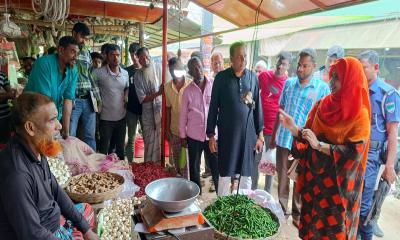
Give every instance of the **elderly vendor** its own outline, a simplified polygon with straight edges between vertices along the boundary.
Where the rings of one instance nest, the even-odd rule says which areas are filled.
[[[52,240],[59,239],[73,239],[72,227],[76,227],[83,235],[84,240],[92,240],[99,239],[91,229],[88,222],[82,214],[88,209],[85,204],[74,205],[70,199],[58,184],[54,176],[50,171],[46,157],[55,156],[61,151],[61,145],[53,139],[59,133],[61,126],[57,119],[57,110],[55,105],[48,97],[35,93],[23,93],[16,101],[12,114],[17,134],[9,142],[5,149],[0,152],[0,235],[2,240],[29,239],[29,240],[40,239]],[[67,224],[60,226],[60,219],[61,215],[67,220]],[[70,221],[71,226],[67,226]]]

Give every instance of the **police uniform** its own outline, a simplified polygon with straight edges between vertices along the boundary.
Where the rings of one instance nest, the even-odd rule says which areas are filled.
[[[383,157],[384,146],[387,139],[386,123],[391,122],[400,122],[400,96],[398,91],[397,91],[391,86],[378,78],[369,88],[371,108],[372,112],[371,127],[370,145],[368,153],[368,158],[364,182],[364,188],[362,196],[361,206],[359,231],[364,238],[362,239],[372,239],[373,230],[371,223],[367,226],[362,226],[371,208],[374,194],[374,189],[380,166],[383,162]]]

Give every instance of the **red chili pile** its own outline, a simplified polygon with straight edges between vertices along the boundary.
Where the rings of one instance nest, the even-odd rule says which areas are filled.
[[[143,163],[132,163],[132,171],[134,176],[134,180],[135,184],[139,186],[140,190],[135,194],[136,197],[140,197],[144,195],[145,195],[144,188],[151,182],[158,179],[169,177],[175,177],[176,175],[172,173],[167,172],[159,163],[147,162]]]

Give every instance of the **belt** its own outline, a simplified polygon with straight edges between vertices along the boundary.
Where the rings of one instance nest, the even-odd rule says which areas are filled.
[[[87,95],[83,95],[77,96],[77,98],[82,99],[89,99],[90,98],[90,94],[85,94]]]
[[[384,144],[384,142],[380,141],[372,141],[371,139],[370,144],[370,148],[378,149],[382,147]]]

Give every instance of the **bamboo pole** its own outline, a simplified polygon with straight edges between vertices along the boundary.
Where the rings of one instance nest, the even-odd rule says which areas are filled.
[[[163,25],[162,23],[163,28],[162,37],[163,37],[162,42],[162,82],[163,86],[166,82],[167,60],[167,48],[168,20],[168,0],[163,0]],[[162,117],[161,138],[161,164],[164,168],[165,164],[165,136],[166,120],[165,115],[166,108],[165,93],[163,93],[162,102]]]

